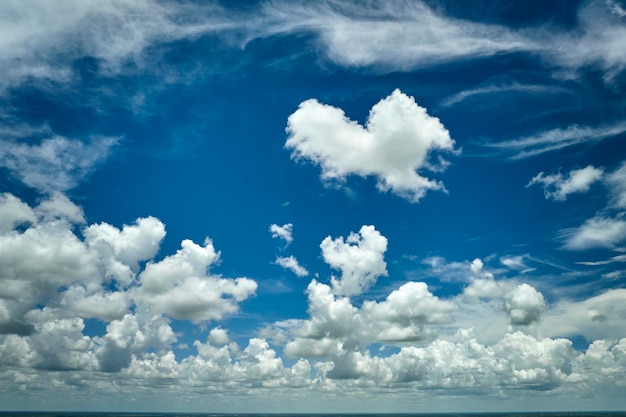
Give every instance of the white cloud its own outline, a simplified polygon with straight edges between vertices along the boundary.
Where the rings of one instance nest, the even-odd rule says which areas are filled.
[[[289,223],[280,226],[276,224],[271,224],[269,229],[271,233],[273,238],[279,238],[284,240],[286,246],[292,243],[293,239],[292,235],[293,229],[293,224]]]
[[[358,295],[370,288],[376,281],[379,276],[387,276],[386,263],[383,258],[387,248],[387,239],[383,236],[372,226],[362,226],[359,233],[351,233],[345,241],[343,237],[333,239],[329,236],[324,239],[320,245],[324,261],[333,268],[341,270],[342,274],[339,278],[332,276],[331,280],[334,293],[342,295]]]
[[[474,88],[462,91],[451,96],[445,99],[441,102],[442,106],[447,107],[455,105],[467,99],[470,99],[475,96],[487,95],[507,97],[506,93],[520,93],[535,94],[539,93],[544,94],[562,94],[568,90],[552,86],[542,85],[521,84],[515,82],[502,84],[503,83],[492,84],[481,87]],[[499,101],[496,99],[489,102],[492,104],[499,104]]]
[[[495,308],[503,308],[511,325],[526,326],[539,322],[547,304],[542,294],[529,284],[523,283],[519,284],[512,280],[496,280],[493,274],[485,269],[482,261],[477,258],[470,264],[470,269],[474,277],[471,283],[465,287],[458,300],[461,310],[467,307],[466,304],[470,304],[469,309],[472,309],[471,304],[496,301]]]
[[[621,21],[623,8],[616,2],[586,1],[578,9],[578,24],[566,31],[545,25],[516,30],[502,26],[448,17],[443,10],[430,7],[422,1],[394,1],[356,5],[352,2],[297,3],[285,1],[267,2],[246,11],[229,9],[212,4],[155,3],[144,0],[125,1],[113,4],[104,1],[84,2],[73,0],[57,1],[53,8],[47,1],[33,0],[27,4],[8,2],[0,3],[0,67],[4,76],[0,84],[1,91],[30,78],[69,82],[76,76],[72,64],[82,57],[95,57],[105,74],[127,71],[131,68],[150,69],[150,53],[156,46],[181,39],[193,39],[206,34],[216,34],[229,44],[238,43],[240,47],[255,39],[268,37],[308,34],[317,42],[317,50],[337,64],[350,67],[374,67],[380,71],[403,71],[434,66],[453,61],[479,58],[514,52],[524,52],[539,56],[554,65],[573,72],[582,67],[592,65],[607,71],[608,79],[623,70],[626,64],[622,51],[623,40],[626,35]]]
[[[379,190],[392,192],[416,203],[430,190],[443,190],[443,184],[420,175],[418,171],[430,168],[428,157],[433,150],[453,151],[454,143],[448,132],[437,118],[428,115],[425,109],[416,104],[413,98],[395,90],[392,94],[372,107],[366,125],[362,126],[348,119],[342,110],[319,102],[313,99],[301,103],[297,111],[289,116],[287,130],[289,136],[284,146],[292,151],[292,159],[307,159],[321,166],[323,180],[342,182],[350,175],[377,177]]]
[[[65,191],[74,187],[93,170],[95,166],[107,158],[113,146],[118,143],[119,137],[92,137],[90,143],[85,143],[77,140],[57,136],[42,140],[39,145],[31,145],[4,140],[0,140],[0,167],[8,170],[11,175],[17,178],[28,186],[47,193],[55,191]]]
[[[106,223],[84,226],[82,238],[74,230],[85,222],[82,210],[60,194],[54,193],[33,209],[9,193],[0,196],[0,212],[5,214],[0,232],[0,352],[3,363],[31,368],[59,370],[97,370],[116,372],[129,367],[150,348],[160,352],[168,352],[176,338],[164,313],[176,318],[198,321],[219,319],[238,310],[238,304],[256,292],[256,283],[248,278],[229,279],[206,274],[208,266],[216,262],[219,256],[208,239],[203,247],[186,240],[178,252],[158,262],[150,261],[158,251],[165,232],[165,226],[155,217],[142,218],[120,229]],[[92,318],[108,322],[105,336],[91,338],[84,335],[85,319]],[[211,340],[223,340],[226,334],[214,329]],[[148,264],[142,269],[140,262],[148,260]]]
[[[525,263],[526,255],[517,256],[513,256],[509,255],[510,256],[504,256],[500,257],[500,262],[508,268],[513,270],[518,271],[523,274],[534,271],[536,269],[530,267]]]
[[[432,340],[437,336],[436,325],[448,324],[452,322],[452,313],[457,307],[452,301],[442,300],[432,294],[424,282],[409,282],[390,293],[384,301],[365,300],[360,308],[353,305],[348,297],[339,297],[333,294],[331,287],[313,280],[307,288],[310,318],[306,320],[297,320],[281,323],[277,326],[275,336],[289,340],[285,346],[285,353],[290,356],[303,357],[340,357],[348,352],[363,348],[375,342],[388,344],[401,345]]]
[[[176,319],[198,321],[220,320],[224,315],[238,312],[238,303],[250,297],[255,293],[257,286],[256,282],[248,278],[229,279],[218,276],[207,275],[209,266],[218,260],[219,255],[215,250],[211,241],[207,239],[203,247],[189,240],[184,240],[176,254],[169,256],[158,262],[148,264],[139,276],[141,284],[137,294],[137,299],[148,304],[154,314],[166,314]]]
[[[626,322],[622,319],[626,314],[626,289],[611,289],[597,295],[580,300],[574,300],[564,299],[557,302],[544,318],[543,333],[549,337],[572,337],[581,335],[590,341],[602,339],[621,338],[626,337]]]
[[[222,328],[218,327],[211,330],[208,337],[209,342],[214,345],[225,345],[229,343],[229,339],[227,331]]]
[[[331,4],[305,4],[286,2],[274,2],[264,8],[265,15],[272,18],[259,29],[266,33],[285,33],[312,32],[317,34],[320,43],[331,60],[343,66],[373,66],[386,70],[407,70],[432,66],[459,59],[492,56],[496,53],[539,49],[539,45],[520,34],[501,26],[484,24],[446,17],[419,1],[410,2],[396,1],[363,5],[344,1],[338,1]]]
[[[597,266],[606,265],[614,263],[618,263],[626,262],[626,254],[622,254],[620,255],[616,255],[605,260],[597,261],[580,261],[576,263],[578,264],[590,266]]]
[[[114,3],[104,1],[86,2],[74,0],[61,0],[53,5],[43,0],[34,0],[27,3],[2,2],[0,8],[0,67],[5,75],[0,85],[1,91],[30,78],[39,78],[65,82],[72,80],[75,75],[72,68],[73,61],[85,57],[95,57],[105,72],[120,72],[129,68],[125,63],[132,62],[140,68],[145,66],[145,49],[155,44],[191,37],[217,29],[226,29],[234,24],[235,18],[228,23],[219,9],[212,6],[195,7],[179,4],[157,4],[143,0],[125,1]]]
[[[598,215],[585,221],[580,227],[563,230],[561,233],[564,243],[563,248],[571,250],[584,250],[594,248],[613,248],[626,238],[626,222],[620,218],[611,218]]]
[[[622,209],[626,208],[626,163],[622,163],[622,165],[616,170],[605,176],[605,180],[610,190],[611,196],[611,202],[610,206],[613,208]]]
[[[425,325],[452,323],[451,312],[457,308],[453,302],[441,300],[430,292],[426,284],[422,282],[408,282],[389,294],[385,301],[377,303],[372,301],[363,302],[362,310],[369,321],[375,321],[380,329],[375,339],[384,342],[413,342],[431,339],[437,333]]]
[[[497,150],[502,153],[509,155],[509,158],[514,160],[527,158],[581,144],[598,141],[616,136],[626,132],[626,123],[615,123],[594,127],[573,125],[563,129],[557,128],[541,132],[534,135],[493,143],[487,143],[484,146]]]
[[[35,214],[31,208],[26,204],[11,194],[7,193],[0,194],[0,232],[9,232],[17,226],[22,224],[33,223],[37,222]]]
[[[528,325],[539,321],[546,307],[546,303],[542,294],[533,287],[525,283],[518,285],[505,298],[505,309],[509,317],[510,323],[514,325]]]
[[[602,179],[604,171],[589,165],[587,167],[570,171],[566,176],[560,173],[549,175],[545,175],[542,171],[534,177],[526,186],[527,187],[538,184],[543,186],[546,199],[553,199],[559,201],[565,201],[569,194],[587,192],[592,184]]]
[[[166,233],[164,224],[154,217],[138,218],[134,225],[124,225],[122,230],[105,223],[90,225],[82,231],[86,242],[100,257],[105,265],[107,276],[115,279],[124,285],[128,285],[139,270],[139,262],[151,259],[155,256]]]
[[[308,276],[309,273],[307,269],[301,266],[296,259],[293,255],[288,257],[276,257],[276,264],[282,267],[291,271],[296,275],[300,277]]]

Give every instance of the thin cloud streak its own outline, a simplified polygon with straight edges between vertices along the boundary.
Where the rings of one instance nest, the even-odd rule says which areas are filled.
[[[581,144],[595,142],[617,136],[626,132],[626,122],[619,123],[597,127],[581,127],[573,125],[563,129],[559,128],[548,130],[535,135],[494,143],[487,143],[482,146],[498,151],[498,153],[508,154],[508,158],[512,160],[518,160],[536,156],[545,153]]]

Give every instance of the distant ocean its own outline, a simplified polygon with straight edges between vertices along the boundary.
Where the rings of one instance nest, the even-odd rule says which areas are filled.
[[[381,413],[373,413],[369,414],[361,413],[323,413],[318,414],[314,413],[293,413],[289,414],[277,413],[256,413],[252,414],[242,413],[224,413],[220,414],[212,413],[126,413],[122,412],[118,413],[96,412],[0,412],[0,417],[626,417],[626,411],[620,412],[540,412],[526,413],[520,412],[496,413],[492,412],[484,413],[391,413],[387,414]]]

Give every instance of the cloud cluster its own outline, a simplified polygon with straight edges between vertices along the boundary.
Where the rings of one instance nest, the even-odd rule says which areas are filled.
[[[452,302],[441,300],[430,292],[424,282],[409,282],[390,293],[385,300],[379,302],[367,300],[359,307],[354,306],[349,298],[334,296],[331,286],[312,280],[307,289],[310,319],[291,321],[280,326],[287,330],[293,339],[285,345],[285,353],[290,356],[299,357],[339,357],[349,352],[360,350],[375,342],[394,344],[402,344],[432,340],[437,335],[432,325],[451,323],[451,312],[456,308]]]
[[[1,239],[11,239],[11,243],[1,245],[0,362],[8,371],[0,373],[0,387],[18,383],[26,393],[44,384],[60,395],[80,383],[84,393],[119,396],[119,386],[131,397],[163,389],[211,393],[228,398],[244,394],[266,399],[280,388],[297,395],[304,386],[307,393],[348,392],[404,388],[440,393],[463,391],[481,393],[495,389],[519,392],[577,390],[582,384],[588,392],[603,388],[626,370],[626,339],[607,341],[607,335],[624,335],[623,320],[624,291],[613,290],[582,301],[562,300],[550,310],[541,293],[525,282],[497,279],[479,259],[446,267],[442,258],[432,263],[438,271],[465,270],[467,284],[461,293],[440,299],[424,282],[412,281],[400,284],[382,300],[364,299],[359,306],[343,293],[362,294],[377,276],[387,272],[383,257],[388,242],[373,226],[364,226],[346,239],[326,238],[321,246],[325,261],[342,271],[342,278],[331,277],[329,285],[312,279],[307,288],[309,317],[272,323],[258,335],[238,343],[231,339],[227,328],[214,326],[202,340],[195,340],[185,356],[174,352],[178,337],[171,320],[214,322],[237,310],[239,303],[255,294],[256,283],[248,278],[228,279],[209,272],[220,256],[208,238],[202,246],[186,239],[176,253],[155,261],[166,228],[157,218],[147,217],[120,228],[104,223],[86,226],[82,210],[58,193],[33,208],[8,193],[0,198]],[[461,314],[483,313],[477,320],[490,323],[498,313],[513,327],[488,344],[464,326]],[[569,340],[557,338],[579,334],[593,341],[586,352],[576,351]],[[107,323],[102,335],[86,336],[86,320],[92,318]],[[548,339],[529,335],[525,328],[547,322]],[[8,249],[14,247],[34,255],[39,262],[28,262]]]
[[[165,226],[154,217],[142,218],[120,229],[105,223],[86,226],[82,210],[61,194],[55,193],[33,208],[10,194],[0,195],[0,213],[4,214],[0,223],[0,333],[4,364],[36,368],[61,370],[82,369],[117,371],[130,365],[133,355],[152,349],[168,350],[177,339],[168,323],[172,319],[206,322],[218,320],[237,311],[239,303],[255,294],[257,283],[248,278],[230,279],[208,273],[208,268],[219,256],[208,239],[202,247],[186,239],[178,252],[159,261],[153,260],[165,235]],[[101,337],[90,338],[84,335],[85,319],[96,319],[107,323],[106,333]],[[82,233],[76,231],[80,226]]]
[[[410,97],[395,89],[393,93],[372,107],[365,127],[348,119],[342,110],[319,102],[313,99],[301,103],[297,111],[288,117],[287,131],[289,135],[284,147],[291,150],[293,160],[305,159],[321,166],[323,180],[343,183],[349,175],[366,176],[375,176],[379,190],[392,192],[416,203],[430,190],[443,190],[443,184],[420,175],[418,171],[433,168],[427,159],[434,150],[454,151],[454,143],[448,132],[437,118],[431,116]]]
[[[288,256],[277,256],[275,262],[278,265],[285,269],[289,270],[299,277],[307,276],[309,273],[307,269],[300,265],[295,256],[292,255]],[[276,225],[278,224],[271,224],[269,229],[273,238],[278,238],[283,240],[285,244],[285,248],[293,242],[293,238],[292,234],[293,230],[293,224],[288,223],[281,226]]]
[[[331,276],[333,292],[340,295],[358,295],[370,288],[380,276],[387,276],[386,263],[383,258],[387,248],[387,239],[378,232],[374,226],[367,226],[363,225],[358,233],[351,233],[346,240],[342,237],[333,239],[329,236],[324,239],[320,245],[324,261],[333,268],[341,271],[341,277]]]
[[[472,303],[480,300],[487,301],[495,301],[501,304],[506,314],[510,324],[526,326],[534,323],[538,323],[546,307],[546,302],[542,294],[532,286],[526,283],[519,284],[514,281],[504,280],[496,280],[493,274],[485,270],[483,262],[479,259],[475,259],[470,266],[472,276],[470,284],[463,289],[463,300]]]

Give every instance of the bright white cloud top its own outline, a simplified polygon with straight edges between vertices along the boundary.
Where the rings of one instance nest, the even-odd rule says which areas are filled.
[[[349,413],[626,410],[626,335],[626,53],[626,3],[622,0],[581,0],[550,2],[390,0],[386,2],[254,0],[249,2],[145,1],[0,1],[0,284],[0,410],[240,413]]]

